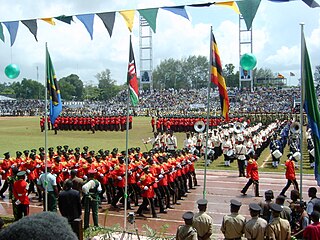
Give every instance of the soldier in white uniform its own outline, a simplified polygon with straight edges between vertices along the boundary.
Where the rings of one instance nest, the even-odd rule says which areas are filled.
[[[194,143],[191,137],[190,133],[186,133],[186,138],[183,143],[183,148],[187,150],[188,152],[193,153],[195,148],[194,145]]]
[[[247,152],[246,147],[243,143],[244,140],[242,136],[239,136],[238,143],[235,148],[235,153],[237,157],[238,168],[239,172],[239,177],[245,177],[245,166],[246,154]]]
[[[174,152],[177,148],[177,139],[175,135],[173,135],[173,131],[170,131],[166,138],[166,147],[169,152]]]
[[[223,141],[222,139],[221,149],[224,156],[225,166],[230,166],[230,159],[232,153],[233,155],[233,147],[231,142],[229,138],[229,135],[225,135]]]
[[[221,148],[221,139],[219,133],[215,128],[213,131],[213,133],[212,140],[214,148],[214,159],[216,159],[220,156],[221,156],[222,153]]]

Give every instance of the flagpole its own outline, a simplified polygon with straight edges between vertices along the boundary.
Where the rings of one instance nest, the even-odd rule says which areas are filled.
[[[128,174],[128,168],[129,162],[128,157],[128,151],[129,133],[129,116],[130,98],[130,85],[128,82],[127,95],[127,106],[126,125],[126,147],[125,170],[125,181],[124,204],[124,231],[128,230],[127,229],[127,211],[128,193],[127,195],[128,189],[128,180],[127,182]],[[130,35],[130,44],[131,44],[131,34]],[[130,45],[129,44],[129,48],[132,46]],[[130,52],[130,49],[129,50]]]
[[[300,95],[300,201],[302,201],[302,173],[303,163],[302,159],[303,133],[303,114],[304,94],[305,82],[304,75],[305,77],[304,70],[304,55],[305,51],[304,29],[304,23],[300,23],[301,29],[301,73],[300,90],[301,88]]]
[[[209,68],[209,76],[207,88],[207,108],[206,127],[206,133],[205,152],[204,161],[205,165],[204,170],[204,174],[203,193],[203,199],[207,198],[206,197],[206,180],[207,168],[207,164],[208,158],[207,160],[208,144],[208,140],[209,124],[210,106],[210,92],[211,74],[211,60],[213,56],[212,49],[212,40],[213,42],[212,35],[212,25],[210,28],[210,49]]]
[[[48,116],[47,117],[48,108],[47,110],[48,103],[47,99],[48,95],[48,83],[47,78],[48,78],[47,74],[48,64],[47,57],[48,59],[47,52],[47,41],[45,44],[46,53],[45,76],[45,184],[44,182],[45,186],[44,205],[45,203],[44,210],[47,211],[48,209],[48,201],[47,197],[48,197],[47,178],[47,160],[48,154],[47,156],[48,142],[48,122],[47,124]]]

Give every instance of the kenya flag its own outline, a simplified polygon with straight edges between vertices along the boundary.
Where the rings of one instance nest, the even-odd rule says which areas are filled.
[[[127,81],[129,86],[130,96],[131,101],[133,106],[139,105],[138,104],[139,100],[138,95],[138,81],[137,77],[135,61],[134,56],[131,39],[131,34],[130,36],[130,46],[128,70]]]

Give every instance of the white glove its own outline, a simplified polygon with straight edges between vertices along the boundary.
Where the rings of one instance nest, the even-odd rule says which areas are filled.
[[[128,173],[130,175],[132,175],[132,171],[129,170]]]
[[[161,173],[159,176],[159,179],[162,179],[164,177]]]
[[[87,180],[88,177],[85,175],[83,177],[84,180]]]
[[[75,167],[79,167],[79,164],[77,163],[76,162]]]
[[[110,166],[109,170],[112,171],[113,169],[114,168]]]
[[[136,177],[140,177],[140,174],[138,173],[137,172]]]
[[[117,177],[118,180],[122,180],[122,177],[120,176]]]
[[[2,174],[5,174],[5,172],[6,171],[2,170]]]
[[[143,166],[141,165],[137,166],[140,168],[138,169],[143,169]]]
[[[149,189],[147,185],[146,187],[145,185],[144,190],[148,190]]]
[[[19,200],[16,200],[15,204],[18,205],[22,202],[18,199]]]
[[[28,169],[25,171],[29,174],[31,171]]]
[[[101,172],[100,177],[104,177],[104,176]]]
[[[29,190],[29,184],[26,185],[26,190]]]
[[[42,165],[38,164],[37,163],[36,168],[40,168],[41,166]]]

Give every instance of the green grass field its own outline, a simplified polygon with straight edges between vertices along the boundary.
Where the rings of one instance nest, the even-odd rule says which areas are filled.
[[[10,152],[13,157],[17,150],[22,151],[26,149],[37,149],[45,146],[45,134],[40,132],[39,117],[4,117],[0,119],[0,157],[3,157],[3,153]],[[48,131],[48,147],[55,147],[58,145],[69,145],[70,148],[89,146],[89,149],[97,150],[102,149],[107,149],[111,150],[115,147],[119,148],[120,151],[125,150],[126,142],[126,132],[114,132],[98,131],[94,134],[90,131],[59,131],[56,136],[53,131]],[[151,118],[145,117],[135,117],[133,120],[133,128],[129,132],[129,147],[141,147],[142,151],[150,150],[151,146],[150,144],[144,146],[142,139],[146,139],[153,136],[151,129],[150,122]],[[277,169],[273,169],[270,164],[272,162],[262,163],[269,159],[270,152],[267,148],[261,155],[258,161],[260,167],[259,171],[284,172],[284,167],[281,166]],[[224,167],[223,157],[220,157],[209,166],[209,169],[230,170],[237,170],[237,165],[235,161],[232,166],[228,168]],[[185,136],[185,133],[175,133],[178,140],[178,148],[182,147]],[[303,172],[311,174],[313,170],[309,168],[308,159],[304,159],[304,165]],[[196,163],[197,168],[204,168],[204,161],[201,160]],[[287,154],[288,150],[286,147],[281,163],[283,164],[286,159],[285,157]],[[306,158],[307,154],[304,154],[304,158]]]

